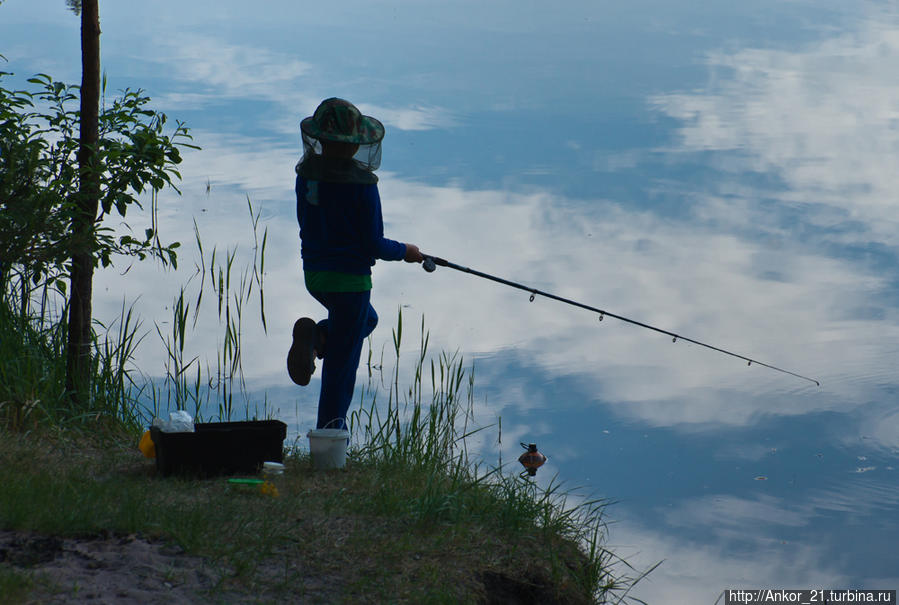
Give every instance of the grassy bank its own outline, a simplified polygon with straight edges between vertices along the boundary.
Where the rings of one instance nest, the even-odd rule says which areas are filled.
[[[523,492],[511,500],[485,485],[467,484],[436,476],[424,467],[412,468],[393,462],[373,463],[363,458],[351,459],[343,472],[314,472],[303,455],[288,457],[286,474],[273,480],[278,496],[228,485],[224,480],[159,479],[150,464],[135,454],[131,443],[91,444],[82,440],[5,435],[0,446],[0,518],[5,529],[29,529],[43,536],[135,536],[165,540],[207,560],[212,584],[199,588],[198,602],[451,603],[484,602],[594,603],[600,561],[590,558],[551,526],[544,527],[533,517],[535,503]],[[0,583],[10,602],[40,601],[51,596],[74,595],[75,587],[58,585],[25,567],[0,564]],[[169,580],[174,584],[186,581],[174,570]]]
[[[86,580],[72,580],[47,567],[85,544],[110,546],[126,558],[119,585],[151,585],[141,602],[172,602],[176,593],[187,602],[434,603],[598,603],[624,600],[636,574],[605,548],[604,502],[570,498],[555,482],[546,490],[517,475],[519,469],[488,467],[470,448],[474,435],[485,429],[474,418],[473,372],[458,355],[430,354],[423,318],[419,334],[419,350],[408,370],[399,366],[404,320],[400,313],[393,334],[392,362],[368,353],[368,383],[358,385],[351,423],[354,438],[345,470],[314,473],[304,447],[286,449],[286,474],[271,479],[273,490],[235,488],[223,479],[161,478],[135,448],[143,426],[165,407],[199,406],[211,396],[200,392],[202,364],[182,359],[189,314],[200,315],[204,280],[189,299],[183,287],[173,307],[172,334],[162,340],[168,351],[166,394],[146,386],[129,362],[138,340],[134,319],[125,308],[115,325],[95,336],[93,397],[86,408],[74,409],[64,390],[65,339],[64,312],[52,314],[40,298],[7,282],[0,312],[0,541],[0,604],[82,599]],[[216,267],[214,250],[198,275],[209,275],[228,347],[220,353],[211,375],[221,387],[219,417],[231,419],[233,386],[241,383],[239,306],[249,300],[252,282],[257,284],[261,302],[261,280],[241,279],[237,296],[229,292],[230,252],[223,269]],[[165,550],[163,567],[150,568],[125,554],[127,544],[139,544],[154,552]],[[140,410],[136,396],[146,388],[153,396],[153,409]],[[230,314],[228,300],[234,300],[238,310]],[[97,559],[88,562],[96,567],[110,566]],[[196,371],[196,380],[187,381],[188,370]]]

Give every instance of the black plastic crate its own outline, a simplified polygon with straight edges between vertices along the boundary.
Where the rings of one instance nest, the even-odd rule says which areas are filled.
[[[195,423],[195,432],[173,433],[164,432],[153,426],[150,431],[155,446],[157,471],[164,476],[175,474],[186,474],[204,477],[242,473],[257,473],[265,461],[283,462],[283,442],[286,436],[287,424],[276,420],[210,423]]]

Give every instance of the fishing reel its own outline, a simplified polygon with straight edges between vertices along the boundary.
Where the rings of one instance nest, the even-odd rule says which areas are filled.
[[[526,451],[517,459],[526,469],[519,474],[523,478],[528,476],[532,477],[536,475],[537,470],[546,462],[547,457],[538,451],[535,443],[526,444],[521,441],[521,445]]]
[[[423,263],[423,269],[427,272],[434,272],[436,268],[436,264],[433,257],[425,256]]]

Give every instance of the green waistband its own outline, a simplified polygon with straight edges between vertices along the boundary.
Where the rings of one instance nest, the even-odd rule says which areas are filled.
[[[304,271],[306,288],[311,292],[359,292],[371,290],[372,286],[371,275],[360,275],[329,271]]]

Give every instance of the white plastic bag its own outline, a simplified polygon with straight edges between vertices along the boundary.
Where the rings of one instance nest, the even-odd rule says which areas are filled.
[[[169,420],[164,420],[160,418],[154,418],[152,425],[160,429],[161,431],[170,433],[175,432],[194,432],[194,426],[192,417],[186,411],[180,410],[179,411],[171,412],[169,416]]]

